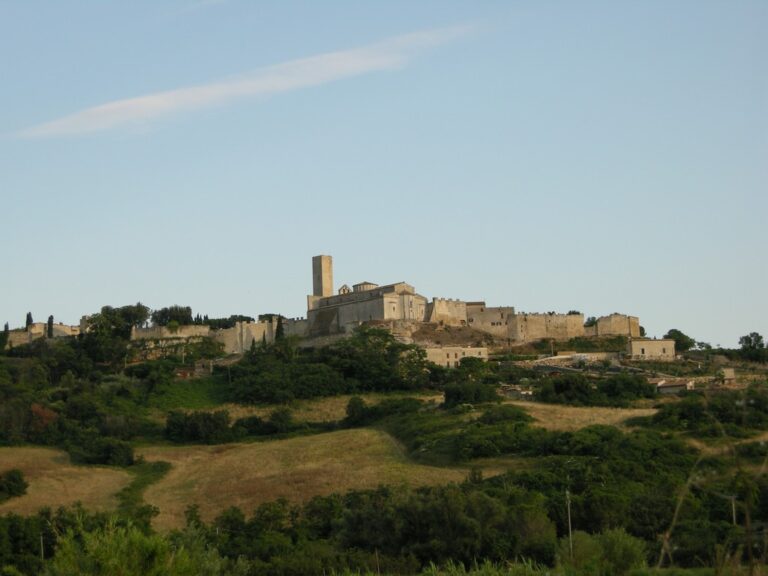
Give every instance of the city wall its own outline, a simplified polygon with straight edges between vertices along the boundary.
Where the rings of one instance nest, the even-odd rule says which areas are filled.
[[[596,324],[584,328],[585,336],[595,337],[596,336],[627,336],[635,338],[641,337],[639,321],[638,317],[615,313],[610,315],[598,318]]]
[[[467,321],[467,306],[466,302],[459,300],[438,298],[434,298],[427,306],[425,316],[427,322],[436,323],[442,323],[448,325],[465,325]]]
[[[183,339],[209,337],[211,331],[210,327],[206,325],[183,325],[174,330],[169,329],[167,326],[157,326],[145,328],[141,328],[133,327],[131,331],[131,341],[138,340]]]
[[[509,320],[515,315],[515,311],[513,307],[486,307],[484,302],[471,302],[466,304],[467,316],[467,324],[472,328],[492,335],[501,338],[509,338]]]
[[[575,337],[584,336],[584,319],[583,314],[545,314],[516,314],[509,318],[509,338],[516,341],[523,342],[544,339],[567,340]]]

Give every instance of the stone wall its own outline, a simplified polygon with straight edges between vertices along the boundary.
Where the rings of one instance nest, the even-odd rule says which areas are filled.
[[[467,324],[474,329],[502,338],[509,338],[509,318],[515,315],[515,311],[513,307],[486,307],[484,302],[471,302],[466,304],[467,316]]]
[[[509,318],[509,338],[515,341],[522,342],[544,339],[567,340],[575,337],[584,336],[584,319],[583,314],[545,314],[516,314]]]
[[[206,325],[182,325],[175,330],[171,330],[165,326],[158,326],[146,328],[139,328],[133,327],[131,331],[131,340],[158,339],[182,339],[208,337],[211,331],[210,327]]]
[[[220,330],[212,331],[211,336],[214,340],[223,344],[225,354],[242,354],[249,351],[254,341],[258,347],[263,342],[269,344],[273,342],[277,323],[277,318],[272,320],[263,322],[237,322],[234,327]]]
[[[15,347],[27,344],[39,339],[47,338],[47,323],[33,323],[26,329],[22,329],[9,331],[9,336],[6,344],[6,348]],[[53,323],[53,338],[59,338],[76,336],[80,334],[80,327],[66,325],[59,323]]]
[[[488,352],[487,348],[481,347],[429,347],[425,349],[427,356],[427,360],[441,366],[452,368],[457,367],[463,358],[472,357],[480,358],[484,361],[488,361]]]
[[[627,336],[634,338],[640,338],[639,319],[636,317],[615,313],[610,315],[598,318],[594,335],[599,336],[614,336],[618,335]]]
[[[467,307],[466,302],[459,300],[439,298],[433,298],[426,308],[425,318],[427,322],[436,323],[442,323],[448,325],[465,325],[467,322]]]

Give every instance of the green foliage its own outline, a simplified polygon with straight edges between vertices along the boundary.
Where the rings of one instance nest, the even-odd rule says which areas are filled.
[[[359,426],[371,424],[379,421],[389,416],[407,414],[417,412],[424,407],[424,403],[416,398],[406,398],[386,399],[373,406],[367,406],[364,400],[359,397],[352,397],[348,402],[344,424],[348,426]]]
[[[766,349],[762,336],[758,332],[754,332],[741,337],[739,341],[741,356],[745,359],[757,362],[765,362],[768,358],[768,349]]]
[[[724,390],[707,393],[690,393],[677,402],[662,405],[657,413],[649,420],[638,421],[656,428],[681,431],[704,437],[718,437],[722,436],[747,437],[766,428],[768,424],[768,391],[764,386],[754,385],[746,390]]]
[[[541,340],[533,344],[534,349],[542,353],[549,354],[553,348],[555,352],[560,351],[593,352],[625,352],[627,345],[627,338],[624,336],[620,336],[603,337],[599,338],[583,337],[575,337],[565,341],[561,341]]]
[[[125,576],[211,576],[227,574],[245,574],[245,567],[240,563],[223,560],[214,550],[207,547],[202,539],[196,541],[188,538],[176,541],[174,546],[170,540],[159,535],[147,534],[133,525],[120,526],[113,521],[102,528],[93,531],[81,532],[70,531],[60,539],[53,561],[47,566],[45,574],[49,576],[70,576],[74,574],[85,576],[111,576],[118,574]]]
[[[226,402],[225,386],[218,377],[204,377],[187,380],[165,380],[159,385],[154,386],[148,398],[148,406],[167,411],[177,409],[192,409],[196,410],[213,408],[222,403]]]
[[[140,461],[131,466],[128,470],[134,477],[132,481],[116,495],[119,502],[118,511],[121,516],[129,518],[145,530],[149,530],[151,518],[157,515],[158,511],[155,507],[144,504],[143,494],[148,486],[162,479],[171,469],[171,465],[163,461],[148,462]]]
[[[24,478],[22,471],[18,469],[12,469],[0,474],[0,503],[13,497],[20,496],[26,493],[28,485]]]
[[[613,374],[601,379],[590,379],[581,374],[566,374],[540,380],[536,394],[536,399],[543,402],[566,404],[580,406],[615,406],[619,407],[628,406],[632,401],[642,398],[651,398],[655,396],[655,388],[642,376],[623,373]]]
[[[167,414],[165,432],[168,439],[175,442],[186,442],[212,444],[229,442],[234,439],[233,432],[230,428],[230,419],[227,411],[222,410],[213,412],[199,412],[187,413],[179,411],[172,411]]]
[[[671,339],[675,341],[675,350],[678,352],[685,352],[692,348],[697,343],[694,339],[688,336],[678,329],[670,329],[664,336],[665,339]]]
[[[168,326],[173,321],[177,327],[181,325],[190,325],[194,323],[191,307],[185,306],[174,305],[172,306],[163,308],[152,312],[151,317],[152,323],[156,326]]]
[[[473,404],[493,402],[499,402],[501,399],[496,392],[495,386],[484,384],[468,382],[459,384],[450,384],[444,387],[445,395],[445,403],[446,407],[451,407],[463,404]]]
[[[299,350],[290,336],[277,341],[273,345],[260,348],[249,354],[238,364],[226,370],[231,397],[240,402],[261,402],[282,403],[301,398],[309,398],[356,392],[419,389],[429,384],[429,366],[422,348],[398,343],[388,331],[363,327],[352,336],[328,347],[317,350]]]
[[[8,343],[10,331],[8,322],[6,322],[2,332],[0,332],[0,355],[5,354],[5,349]]]
[[[560,538],[557,555],[559,564],[565,568],[580,574],[592,574],[602,576],[621,576],[629,573],[633,570],[644,567],[645,563],[646,548],[644,540],[629,535],[624,529],[610,529],[598,534],[593,535],[580,531],[573,532],[573,551],[571,555],[571,546],[567,537]]]

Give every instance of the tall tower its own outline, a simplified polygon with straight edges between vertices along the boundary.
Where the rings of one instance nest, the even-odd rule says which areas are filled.
[[[332,257],[327,255],[319,255],[313,257],[312,261],[313,267],[313,296],[318,297],[327,297],[333,295],[333,280]]]

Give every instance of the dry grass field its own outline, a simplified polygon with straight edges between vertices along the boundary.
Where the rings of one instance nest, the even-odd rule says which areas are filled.
[[[183,526],[185,508],[191,504],[197,504],[204,519],[210,519],[229,506],[238,506],[248,514],[259,504],[282,497],[294,502],[305,501],[315,496],[356,489],[373,488],[381,484],[425,485],[461,481],[466,478],[467,470],[424,466],[409,462],[398,443],[384,432],[370,429],[355,429],[290,439],[260,443],[175,447],[145,447],[139,451],[148,461],[163,460],[172,463],[172,470],[161,480],[147,489],[144,496],[146,502],[160,508],[160,514],[153,522],[159,530]]]
[[[20,469],[29,485],[26,495],[13,498],[0,505],[0,515],[12,512],[25,515],[33,514],[43,507],[56,507],[80,502],[89,510],[107,510],[116,508],[117,501],[114,495],[132,480],[132,476],[124,471],[108,468],[92,466],[74,466],[66,453],[55,449],[31,447],[0,448],[0,471],[16,468]]]
[[[510,401],[509,403],[525,409],[536,421],[538,425],[550,430],[572,431],[596,424],[616,426],[622,428],[625,421],[630,418],[642,416],[649,416],[655,413],[657,409],[649,408],[620,408],[598,407],[577,407],[554,404],[549,404],[525,401]]]

